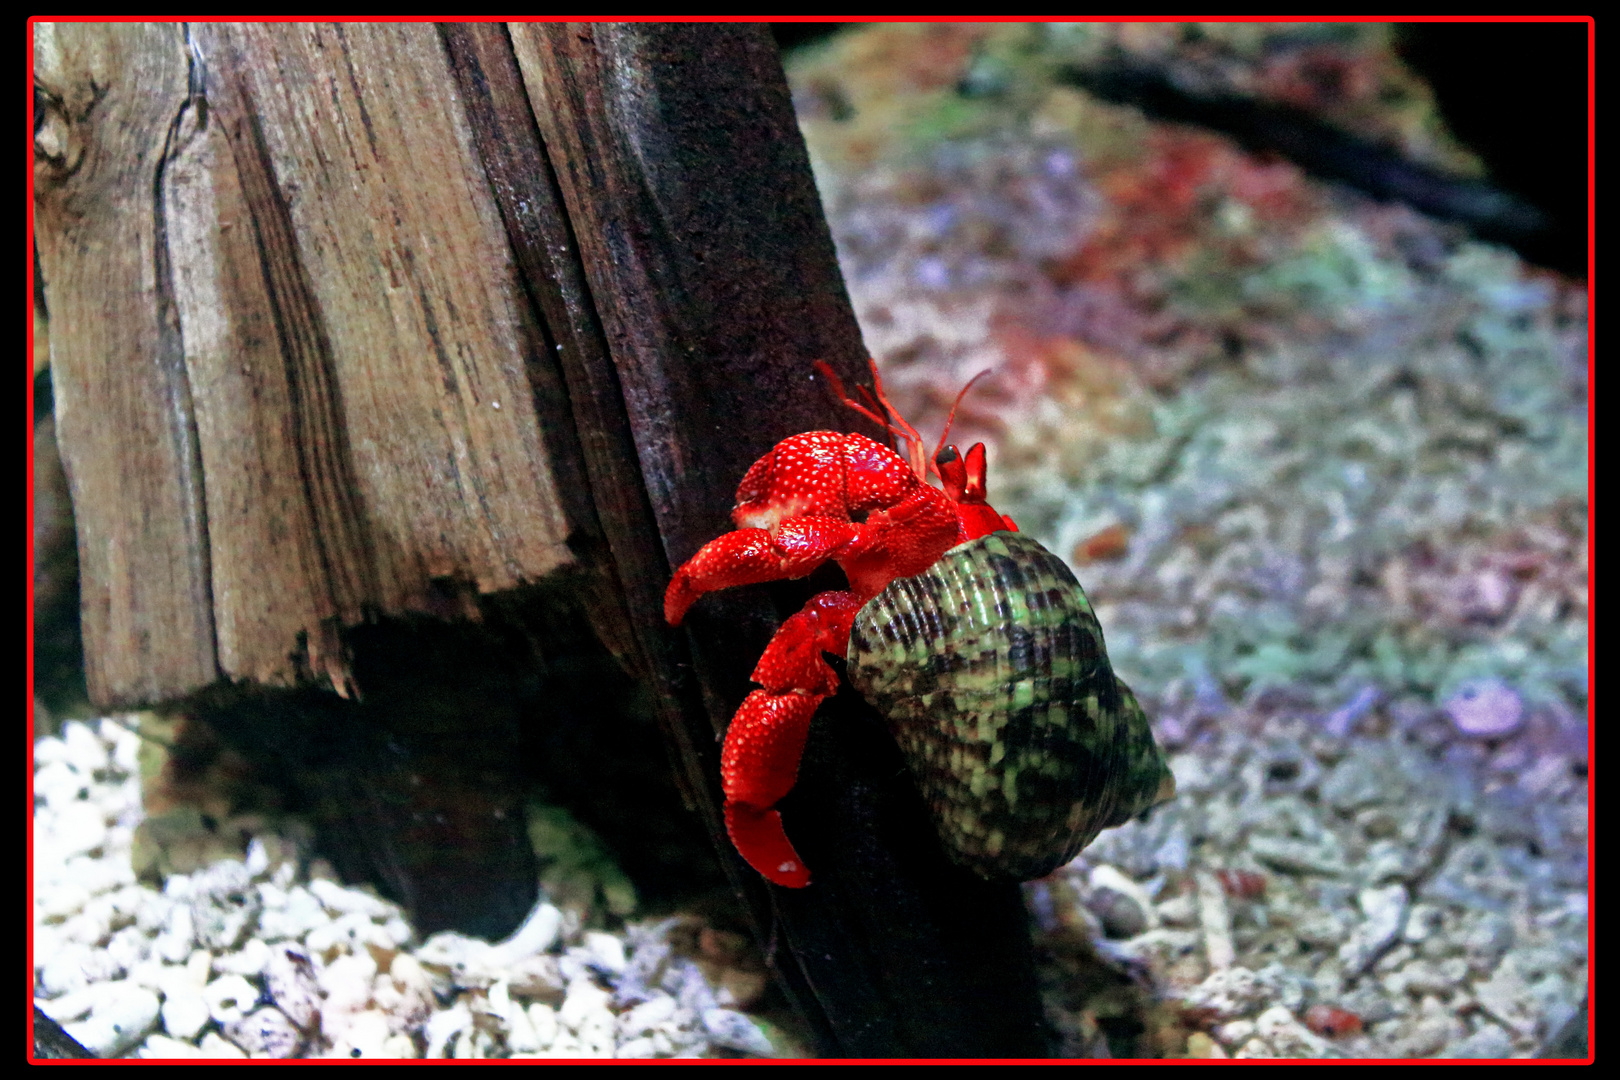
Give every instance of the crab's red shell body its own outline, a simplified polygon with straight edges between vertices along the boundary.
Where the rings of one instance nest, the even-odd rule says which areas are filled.
[[[767,879],[790,888],[809,885],[810,875],[785,833],[775,804],[793,788],[811,718],[822,700],[836,692],[838,678],[822,654],[844,655],[856,612],[894,580],[924,572],[953,546],[995,531],[1017,528],[985,502],[985,452],[979,443],[963,459],[953,447],[941,447],[932,463],[943,487],[931,486],[916,433],[889,405],[879,386],[878,399],[890,418],[879,417],[909,443],[911,462],[867,436],[817,430],[785,438],[750,468],[739,486],[733,519],[738,528],[705,545],[676,571],[665,594],[666,620],[678,625],[691,605],[705,592],[741,585],[803,577],[831,559],[845,572],[850,588],[819,593],[778,629],[750,677],[762,687],[748,695],[731,721],[721,753],[727,830],[742,857]]]

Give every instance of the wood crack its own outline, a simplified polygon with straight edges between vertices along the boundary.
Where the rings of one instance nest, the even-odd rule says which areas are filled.
[[[208,119],[204,86],[207,74],[188,25],[183,27],[187,67],[187,93],[169,122],[154,168],[152,187],[153,244],[152,251],[157,321],[157,347],[154,356],[170,418],[167,428],[180,469],[181,511],[187,516],[187,532],[196,538],[186,554],[191,564],[189,579],[193,584],[192,612],[218,668],[218,647],[212,591],[212,565],[204,471],[196,417],[186,365],[184,339],[177,308],[166,211],[166,174],[170,165],[189,142],[206,130]]]

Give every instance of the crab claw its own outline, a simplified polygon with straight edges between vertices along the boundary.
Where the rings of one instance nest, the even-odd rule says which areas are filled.
[[[847,521],[817,518],[795,518],[781,523],[774,531],[761,528],[741,528],[711,541],[676,571],[665,593],[665,616],[670,625],[678,625],[693,602],[706,592],[743,585],[790,579],[807,575],[845,546],[859,533],[859,527]]]
[[[777,884],[799,889],[809,884],[809,872],[786,835],[775,804],[792,789],[812,718],[825,694],[755,690],[744,700],[728,729],[722,750],[721,771],[727,830],[739,853],[756,871]]]
[[[907,464],[886,447],[864,436],[817,430],[786,438],[751,466],[738,487],[733,522],[740,528],[764,528],[774,533],[780,524],[805,516],[849,521],[853,514],[898,504],[918,482]]]
[[[810,873],[785,834],[780,813],[774,809],[762,811],[750,805],[728,802],[725,807],[725,820],[728,834],[738,851],[755,870],[775,884],[790,888],[802,888],[810,885]]]

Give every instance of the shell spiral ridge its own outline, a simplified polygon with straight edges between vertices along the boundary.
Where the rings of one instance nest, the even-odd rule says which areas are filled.
[[[897,580],[860,610],[852,630],[848,652],[850,682],[884,714],[934,817],[943,845],[954,860],[986,878],[1026,880],[1044,875],[1072,858],[1104,828],[1120,824],[1170,795],[1174,784],[1141,707],[1108,664],[1102,632],[1084,592],[1065,563],[1025,534],[1000,532],[957,546],[923,574]]]

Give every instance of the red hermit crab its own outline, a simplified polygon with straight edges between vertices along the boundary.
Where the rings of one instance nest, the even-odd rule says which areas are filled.
[[[785,832],[776,804],[793,788],[813,714],[838,685],[824,652],[847,657],[849,681],[883,712],[931,809],[947,855],[985,877],[1034,878],[1066,862],[1099,832],[1170,796],[1174,786],[1136,699],[1109,667],[1099,626],[1071,571],[986,502],[985,447],[977,443],[964,455],[945,443],[951,422],[930,460],[920,434],[891,406],[872,367],[877,393],[864,405],[851,399],[829,367],[816,364],[843,402],[889,429],[903,443],[907,458],[865,436],[818,430],[785,438],[749,469],[738,488],[733,531],[709,542],[676,571],[665,594],[665,618],[674,626],[703,592],[806,575],[831,559],[846,573],[850,588],[819,593],[779,627],[750,676],[758,685],[731,719],[721,754],[727,831],[742,857],[768,880],[792,888],[808,886],[811,877]]]

